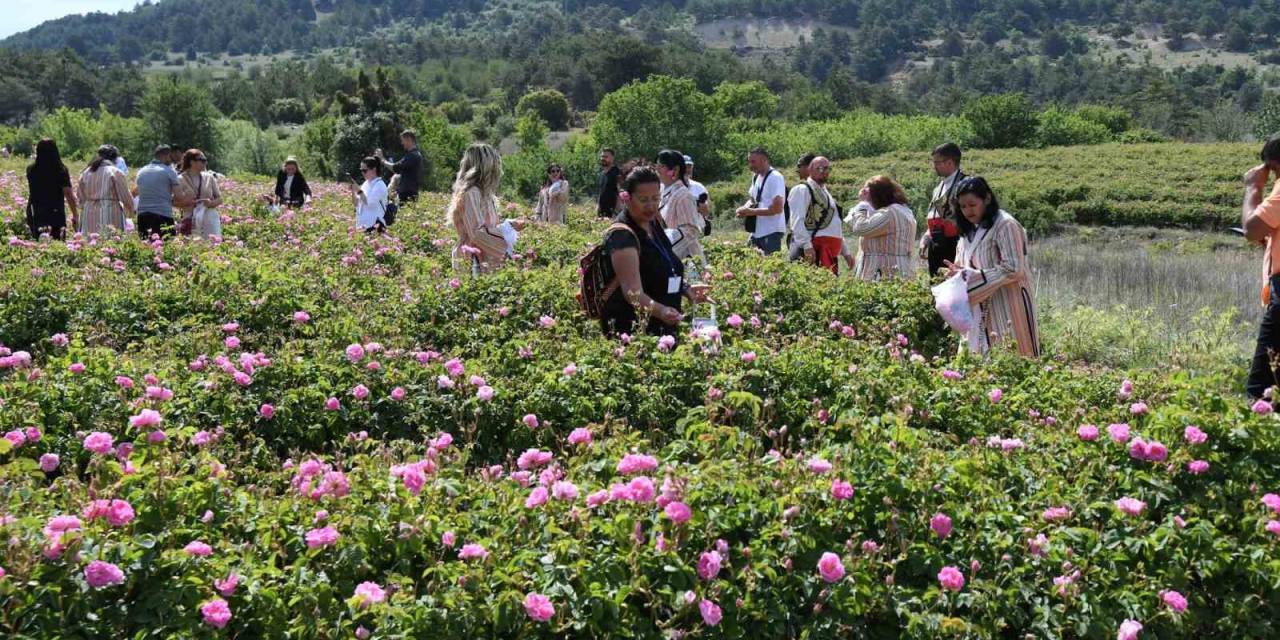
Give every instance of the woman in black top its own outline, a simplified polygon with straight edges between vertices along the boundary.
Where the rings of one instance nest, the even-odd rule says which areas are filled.
[[[307,198],[312,195],[311,191],[298,166],[297,160],[290,156],[285,162],[282,168],[278,173],[274,193],[276,197],[276,204],[281,206],[298,207],[302,206]]]
[[[43,232],[56,239],[64,239],[66,223],[66,205],[71,208],[73,228],[78,226],[78,209],[68,170],[62,162],[58,148],[54,141],[46,138],[39,141],[36,148],[36,157],[26,172],[29,188],[28,222],[32,236],[38,239]]]
[[[640,167],[630,172],[625,179],[620,197],[625,205],[624,211],[617,216],[605,238],[604,249],[618,281],[618,287],[601,308],[601,324],[605,335],[632,334],[637,319],[636,306],[643,308],[650,314],[646,332],[652,335],[674,335],[681,319],[682,297],[699,302],[706,299],[706,289],[702,287],[691,288],[685,281],[683,264],[676,256],[662,226],[660,213],[661,185],[657,173],[649,167]]]

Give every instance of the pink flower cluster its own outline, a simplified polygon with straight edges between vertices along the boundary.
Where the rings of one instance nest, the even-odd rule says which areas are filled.
[[[348,495],[350,491],[350,485],[344,473],[333,469],[329,464],[313,459],[308,459],[301,463],[291,483],[293,488],[302,495],[313,500],[319,500],[327,496],[338,498]]]

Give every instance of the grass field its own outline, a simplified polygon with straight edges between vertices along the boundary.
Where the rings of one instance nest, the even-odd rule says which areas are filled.
[[[1044,234],[1063,224],[1226,230],[1238,224],[1243,172],[1256,163],[1258,145],[1235,143],[1162,143],[1129,145],[1117,144],[1039,149],[978,150],[966,153],[962,169],[967,173],[987,176],[1006,210],[1013,214],[1034,234]],[[911,198],[913,210],[922,217],[932,188],[938,180],[931,168],[927,151],[893,153],[836,162],[832,176],[833,194],[843,203],[852,206],[861,183],[875,174],[889,174],[902,183]],[[747,183],[745,174],[731,184],[717,184],[713,189],[720,207],[741,197]],[[777,158],[774,163],[787,174],[789,184],[795,181],[792,158]]]

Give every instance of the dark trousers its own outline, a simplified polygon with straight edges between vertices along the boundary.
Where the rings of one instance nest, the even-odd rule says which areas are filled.
[[[1253,399],[1262,398],[1266,390],[1276,385],[1275,369],[1272,364],[1274,359],[1280,356],[1280,275],[1271,275],[1270,280],[1270,299],[1261,321],[1254,353],[1246,386],[1246,393]]]
[[[931,238],[927,252],[927,258],[930,277],[936,276],[939,270],[945,268],[944,261],[954,262],[956,257],[957,249],[959,238]]]
[[[750,245],[759,249],[766,255],[770,255],[779,251],[782,247],[784,236],[784,232],[778,232],[758,237],[752,236],[749,241]]]
[[[419,191],[405,191],[403,192],[397,192],[398,199],[401,204],[408,204],[414,202],[419,198]]]
[[[140,236],[144,241],[149,239],[154,234],[158,234],[161,238],[170,237],[174,234],[175,222],[173,218],[153,213],[139,213],[137,217],[137,230]]]

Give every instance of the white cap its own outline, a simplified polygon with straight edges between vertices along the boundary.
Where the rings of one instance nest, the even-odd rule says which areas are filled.
[[[690,155],[685,155],[683,156],[684,164],[688,166],[693,166],[694,164],[693,160]]]

